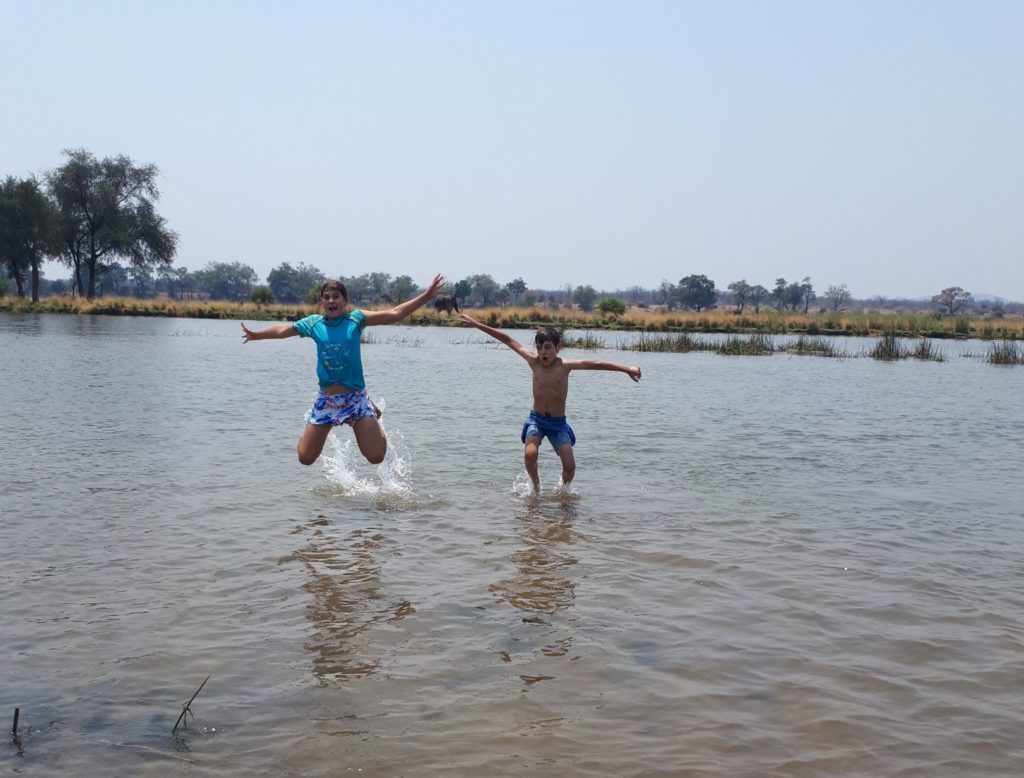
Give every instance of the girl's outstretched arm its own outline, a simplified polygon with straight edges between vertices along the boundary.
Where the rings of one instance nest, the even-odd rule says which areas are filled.
[[[639,382],[641,375],[641,369],[637,366],[628,366],[623,364],[611,362],[591,360],[563,360],[563,363],[571,370],[605,370],[623,372],[627,374],[635,382]]]
[[[416,297],[397,305],[390,309],[382,311],[364,311],[366,325],[378,325],[395,323],[407,317],[428,302],[436,293],[444,283],[444,277],[438,273],[434,278],[427,290]]]
[[[295,336],[299,333],[291,323],[285,323],[274,325],[258,330],[254,330],[248,327],[243,321],[241,325],[243,332],[243,343],[247,343],[251,340],[278,339]]]
[[[484,324],[474,319],[466,314],[460,313],[459,317],[462,322],[475,327],[483,332],[514,350],[525,359],[530,360],[534,359],[536,355],[530,351],[521,343],[505,333],[497,329]]]

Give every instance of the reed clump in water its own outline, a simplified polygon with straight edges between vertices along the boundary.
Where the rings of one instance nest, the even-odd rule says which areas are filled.
[[[929,361],[944,362],[945,358],[941,350],[934,346],[933,342],[927,338],[921,338],[917,343],[916,347],[909,351],[909,356],[919,360]]]
[[[601,338],[590,333],[586,333],[582,335],[562,335],[562,345],[567,348],[594,350],[605,348],[605,343]]]
[[[764,334],[756,334],[745,337],[731,336],[715,349],[718,354],[731,356],[735,355],[750,356],[769,355],[775,353],[776,349],[771,337]]]
[[[909,350],[905,348],[895,333],[891,332],[886,332],[879,340],[874,347],[870,350],[869,355],[874,359],[884,361],[895,361],[904,359],[910,356]]]
[[[649,335],[645,333],[641,333],[635,342],[624,346],[619,347],[628,350],[644,352],[656,352],[685,353],[710,350],[709,345],[700,341],[685,333],[662,335]]]
[[[1004,340],[1000,342],[991,344],[989,351],[986,357],[986,361],[991,364],[1004,365],[1017,365],[1024,364],[1024,350],[1018,342],[1008,340]]]
[[[837,349],[831,339],[819,337],[810,337],[802,335],[795,342],[779,348],[779,351],[800,355],[819,356],[825,357],[840,358],[849,356],[845,350]]]

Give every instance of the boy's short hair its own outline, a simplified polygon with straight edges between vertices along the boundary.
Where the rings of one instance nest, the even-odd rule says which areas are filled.
[[[561,342],[561,337],[560,333],[556,328],[549,326],[539,327],[535,335],[535,345],[539,346],[545,342],[549,341],[557,348]]]
[[[339,280],[328,280],[321,285],[319,297],[322,298],[327,290],[334,289],[340,293],[343,298],[348,299],[347,289],[344,283]]]

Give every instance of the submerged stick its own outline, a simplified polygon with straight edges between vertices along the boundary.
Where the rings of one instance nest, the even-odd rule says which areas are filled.
[[[13,722],[12,727],[12,735],[17,736],[18,732],[18,727],[20,712],[20,707],[16,706],[14,710]]]
[[[187,714],[192,712],[190,708],[191,703],[198,695],[212,675],[210,673],[192,696],[182,707],[182,711],[177,720],[172,730],[172,734],[176,733],[177,729],[183,718],[185,719],[185,728],[187,728]]]

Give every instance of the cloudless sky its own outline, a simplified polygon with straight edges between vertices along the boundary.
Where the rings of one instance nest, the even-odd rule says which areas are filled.
[[[738,279],[767,286],[809,276],[818,292],[844,282],[855,296],[922,297],[953,285],[1022,302],[1024,293],[1024,3],[1017,0],[694,1],[596,0],[289,2],[0,0],[0,96],[0,175],[26,176],[62,165],[64,148],[84,148],[101,157],[122,153],[161,169],[159,211],[181,236],[176,264],[196,270],[213,261],[244,261],[262,276],[284,261],[312,263],[329,275],[408,274],[423,286],[436,271],[454,281],[479,272],[545,289],[588,284],[607,291],[705,273],[721,288]],[[51,266],[47,277],[67,277],[66,268]]]

